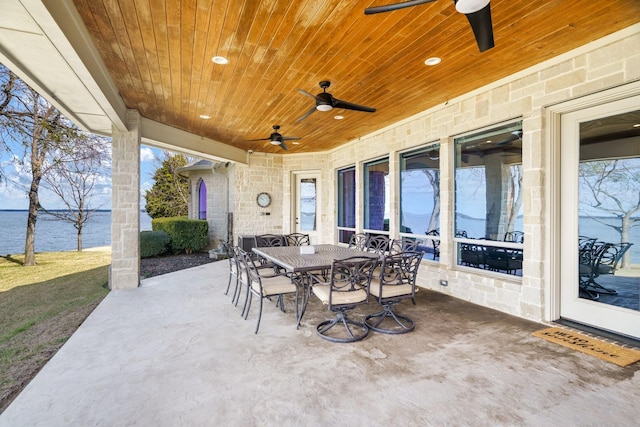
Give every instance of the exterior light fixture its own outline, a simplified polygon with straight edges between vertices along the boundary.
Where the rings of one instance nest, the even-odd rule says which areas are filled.
[[[424,61],[425,65],[430,66],[434,66],[440,63],[441,62],[441,58],[437,57],[431,57]]]
[[[228,59],[222,56],[214,56],[212,59],[213,62],[217,64],[222,65],[228,64]]]

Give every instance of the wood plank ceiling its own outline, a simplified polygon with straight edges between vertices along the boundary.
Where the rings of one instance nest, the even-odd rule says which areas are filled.
[[[382,14],[364,16],[364,8],[386,4],[395,0],[135,0],[73,0],[82,17],[128,108],[137,109],[145,117],[249,151],[283,153],[313,152],[333,148],[460,95],[640,21],[640,2],[636,0],[587,1],[583,0],[491,0],[495,47],[480,54],[466,17],[456,12],[453,1],[444,0]],[[338,109],[328,112],[316,112],[300,122],[295,121],[314,106],[314,100],[297,92],[299,88],[314,94],[320,93],[319,81],[332,81],[328,91],[341,100],[377,108],[377,112],[369,113]],[[281,125],[280,134],[301,137],[298,145],[289,144],[286,152],[266,141],[250,142],[246,140],[269,137],[273,125]],[[430,68],[423,63],[429,57],[442,57],[442,64]],[[230,59],[226,66],[211,61],[216,54]],[[344,116],[343,120],[333,119],[336,114]]]

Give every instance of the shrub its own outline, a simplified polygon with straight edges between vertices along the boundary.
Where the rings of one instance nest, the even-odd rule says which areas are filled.
[[[140,258],[147,258],[162,255],[168,252],[170,248],[171,237],[165,231],[142,231],[140,234]]]
[[[152,220],[152,229],[166,232],[171,238],[171,250],[175,255],[183,252],[190,253],[197,252],[203,250],[208,243],[208,224],[206,220],[191,220],[184,217],[170,217],[166,218],[156,218]]]

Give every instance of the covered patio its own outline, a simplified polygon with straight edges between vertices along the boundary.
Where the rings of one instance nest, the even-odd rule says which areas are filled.
[[[393,336],[373,333],[362,342],[346,345],[332,344],[315,336],[315,324],[331,315],[316,300],[311,303],[300,330],[296,330],[293,310],[282,313],[271,304],[266,304],[259,334],[254,335],[255,309],[246,322],[225,294],[228,262],[222,261],[144,280],[140,288],[112,291],[72,337],[0,417],[0,426],[109,426],[146,425],[171,426],[237,425],[345,425],[366,426],[389,425],[634,425],[640,417],[636,400],[640,386],[640,364],[620,367],[534,337],[530,333],[545,326],[428,290],[419,290],[416,307],[406,302],[398,308],[418,320],[414,333]],[[376,310],[375,302],[363,310]]]

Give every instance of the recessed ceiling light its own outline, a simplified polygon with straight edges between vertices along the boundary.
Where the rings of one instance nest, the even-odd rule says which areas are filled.
[[[217,64],[223,65],[228,63],[229,62],[227,58],[220,56],[214,56],[212,59],[213,62]]]
[[[211,117],[209,115],[201,114],[199,117],[202,119],[210,119]]]
[[[292,142],[292,145],[299,145],[300,143],[296,141],[297,142]]]
[[[337,115],[335,116],[334,117],[335,120],[340,120],[344,119],[344,116],[340,115]]]
[[[640,127],[640,123],[636,123],[638,124],[634,124],[633,127],[636,128]]]
[[[425,60],[425,64],[429,66],[433,66],[438,64],[441,62],[441,58],[437,57],[432,57]]]

